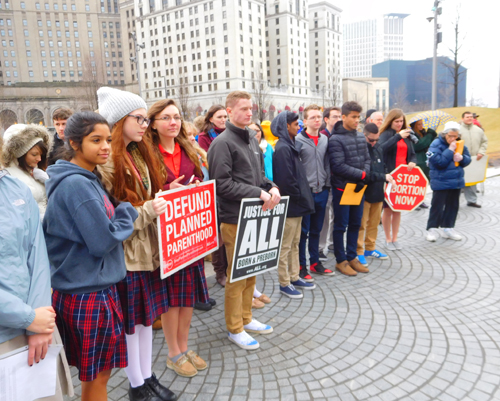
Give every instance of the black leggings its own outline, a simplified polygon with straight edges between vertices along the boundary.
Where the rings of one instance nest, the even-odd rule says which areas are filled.
[[[459,200],[461,189],[450,189],[448,190],[440,190],[434,191],[427,225],[427,231],[431,228],[437,228],[441,227],[446,228],[454,228],[459,206]]]

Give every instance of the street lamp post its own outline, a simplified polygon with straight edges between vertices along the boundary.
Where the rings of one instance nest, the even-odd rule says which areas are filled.
[[[439,6],[441,0],[435,0],[433,10],[433,16],[427,18],[428,22],[434,21],[433,40],[433,52],[432,75],[432,85],[431,106],[432,110],[436,110],[437,106],[437,48],[442,39],[441,34],[442,33],[437,30],[441,27],[438,23],[438,15],[440,15],[443,10]]]
[[[130,60],[131,62],[135,62],[137,79],[139,91],[139,95],[142,99],[142,92],[140,79],[140,75],[139,54],[139,50],[145,48],[145,44],[144,43],[140,44],[138,43],[137,38],[136,32],[131,33],[133,39],[135,52],[135,57],[131,57]]]

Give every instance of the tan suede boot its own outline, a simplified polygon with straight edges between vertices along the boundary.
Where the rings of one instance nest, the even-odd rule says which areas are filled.
[[[342,261],[344,262],[338,263],[336,265],[336,270],[337,270],[341,273],[348,276],[355,276],[357,275],[356,271],[355,271],[352,269],[347,261]]]
[[[349,262],[350,267],[356,271],[356,272],[363,273],[368,273],[369,271],[369,269],[361,264],[357,258],[354,259],[350,261]]]

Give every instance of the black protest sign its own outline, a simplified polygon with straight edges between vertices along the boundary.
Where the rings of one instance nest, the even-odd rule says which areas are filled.
[[[241,204],[231,272],[230,282],[233,282],[257,275],[278,267],[279,258],[289,198],[285,196],[281,198],[281,202],[272,209],[265,212],[262,209],[263,201],[257,198],[243,199]]]

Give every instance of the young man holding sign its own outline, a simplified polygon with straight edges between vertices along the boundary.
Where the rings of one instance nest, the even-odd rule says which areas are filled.
[[[221,226],[222,239],[226,248],[228,263],[227,280],[225,290],[225,316],[229,340],[244,349],[250,350],[259,348],[259,343],[246,332],[263,334],[272,333],[272,327],[261,323],[252,318],[252,300],[256,280],[255,276],[236,281],[230,282],[231,273],[241,200],[245,198],[261,198],[264,202],[263,211],[269,210],[278,204],[281,198],[279,190],[274,183],[266,178],[264,174],[264,163],[257,141],[250,136],[250,131],[245,127],[250,124],[252,116],[252,103],[250,94],[243,91],[230,92],[226,100],[226,107],[230,122],[226,122],[226,130],[219,135],[212,143],[209,149],[208,156],[211,178],[215,179]]]

